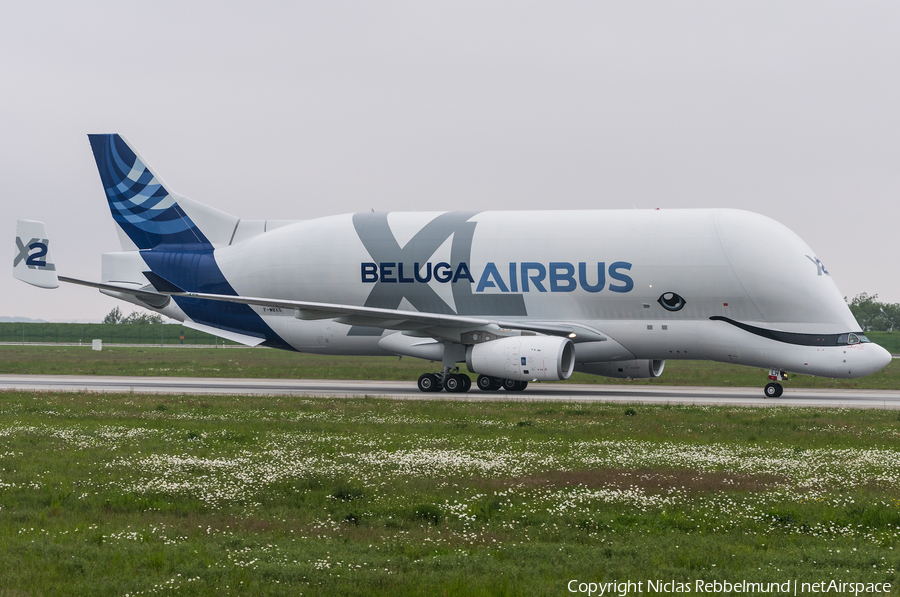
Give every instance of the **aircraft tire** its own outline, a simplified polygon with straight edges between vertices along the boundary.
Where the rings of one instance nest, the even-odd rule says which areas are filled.
[[[460,392],[467,392],[471,389],[472,383],[471,378],[467,375],[461,375],[460,376],[463,382],[463,388]]]
[[[465,387],[465,383],[458,374],[449,374],[444,382],[444,386],[447,391],[451,393],[458,393],[463,392]]]
[[[776,398],[780,397],[783,393],[783,388],[780,384],[776,383],[769,383],[764,387],[765,396],[768,398]]]
[[[417,385],[419,390],[423,392],[437,392],[443,388],[435,375],[430,373],[425,373],[418,378]]]
[[[501,386],[497,383],[498,379],[482,374],[477,377],[476,384],[479,390],[484,391],[494,391],[498,390]]]
[[[525,381],[513,380],[507,379],[502,380],[503,387],[506,391],[511,392],[520,392],[525,390],[529,382]]]

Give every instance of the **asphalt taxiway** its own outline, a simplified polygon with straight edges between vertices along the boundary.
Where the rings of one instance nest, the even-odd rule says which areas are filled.
[[[136,393],[234,395],[278,395],[358,398],[364,396],[405,400],[445,400],[556,401],[707,405],[867,408],[900,409],[900,390],[803,389],[786,386],[782,397],[774,399],[764,397],[762,387],[747,388],[627,385],[609,385],[533,383],[522,393],[471,391],[465,394],[437,393],[420,393],[414,382],[342,380],[262,379],[43,375],[8,375],[0,375],[0,390]]]

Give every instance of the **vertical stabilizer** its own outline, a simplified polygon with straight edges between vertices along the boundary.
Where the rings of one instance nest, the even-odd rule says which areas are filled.
[[[120,233],[120,238],[124,250],[164,248],[171,250],[204,250],[229,244],[239,220],[238,218],[177,194],[157,176],[147,163],[122,136],[115,134],[91,134],[89,138],[95,159],[112,215]]]

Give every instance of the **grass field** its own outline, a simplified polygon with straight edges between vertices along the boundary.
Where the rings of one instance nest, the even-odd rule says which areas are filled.
[[[892,583],[897,594],[900,545],[900,418],[895,410],[771,409],[509,403],[399,402],[385,400],[31,393],[2,393],[0,401],[0,595],[564,595],[569,581],[597,582],[662,580],[689,583],[693,593],[696,581]]]
[[[438,369],[440,365],[416,359],[389,357],[329,357],[258,348],[252,349],[239,349],[136,347],[106,347],[101,351],[92,351],[90,347],[28,346],[0,345],[0,373],[27,374],[132,375],[269,378],[328,379],[415,380],[421,373]],[[579,374],[572,375],[568,383],[761,387],[766,383],[767,370],[703,361],[667,361],[663,375],[658,379],[632,381]],[[900,389],[900,363],[895,361],[884,370],[871,376],[853,380],[838,380],[796,375],[784,384],[786,388],[803,387],[866,389]]]
[[[900,354],[900,333],[896,332],[868,332],[867,335],[872,341],[879,344],[893,354]]]

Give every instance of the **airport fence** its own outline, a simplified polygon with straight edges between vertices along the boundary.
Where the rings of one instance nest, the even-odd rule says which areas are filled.
[[[233,343],[206,333],[187,328],[179,324],[96,324],[0,322],[0,343],[26,343],[90,344],[93,339],[101,339],[104,344],[186,345],[233,345]]]

